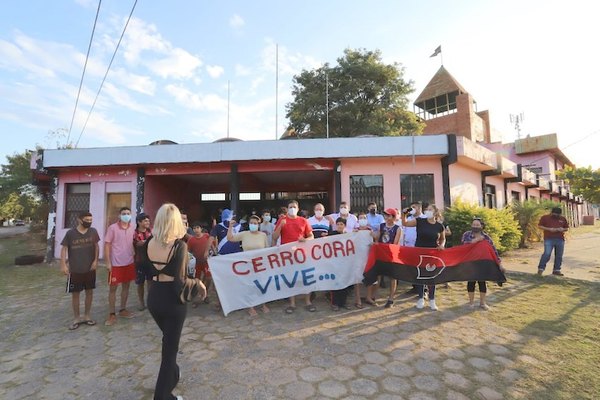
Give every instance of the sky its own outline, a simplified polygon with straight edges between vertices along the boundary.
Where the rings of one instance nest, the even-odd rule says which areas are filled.
[[[0,137],[0,163],[5,163],[6,156],[39,146],[50,149],[69,142],[81,148],[142,145],[164,138],[179,143],[211,142],[229,136],[245,140],[273,140],[287,129],[286,106],[291,100],[292,77],[304,69],[317,68],[325,63],[334,64],[346,48],[380,50],[385,63],[398,63],[416,91],[409,96],[412,103],[442,64],[477,101],[477,110],[490,110],[492,128],[502,133],[503,143],[512,141],[518,137],[509,116],[523,114],[521,137],[557,133],[560,147],[575,165],[600,168],[600,122],[595,104],[600,102],[600,54],[598,50],[600,3],[593,1],[483,1],[307,0],[302,2],[242,1],[139,0],[93,111],[89,113],[122,31],[135,0],[102,0],[81,92],[70,132],[77,95],[98,4],[98,0],[30,0],[21,2],[3,2],[0,17]],[[442,56],[429,57],[439,44],[442,48]],[[276,88],[276,53],[279,74]]]

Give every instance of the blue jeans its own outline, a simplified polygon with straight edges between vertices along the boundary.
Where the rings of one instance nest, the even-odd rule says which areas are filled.
[[[544,271],[548,262],[551,258],[552,250],[554,249],[555,254],[553,272],[559,272],[561,269],[563,255],[564,249],[564,239],[553,238],[549,239],[544,239],[544,251],[540,259],[538,267],[538,271]]]
[[[434,300],[435,296],[435,285],[428,285],[428,296],[429,300]],[[424,295],[425,285],[417,285],[417,289],[418,297],[419,299],[424,298]]]

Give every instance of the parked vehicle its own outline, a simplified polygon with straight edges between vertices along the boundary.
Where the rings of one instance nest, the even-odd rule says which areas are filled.
[[[15,226],[25,226],[25,221],[21,220],[14,220],[14,222],[13,222]]]

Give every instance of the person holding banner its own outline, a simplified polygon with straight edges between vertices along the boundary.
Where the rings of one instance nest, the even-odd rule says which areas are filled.
[[[471,226],[471,230],[464,232],[461,242],[464,244],[476,243],[484,240],[488,242],[493,248],[497,258],[499,267],[502,272],[504,272],[498,252],[491,238],[482,230],[485,228],[485,224],[480,218],[474,217]],[[477,281],[479,287],[480,297],[480,303],[479,307],[484,310],[489,310],[489,307],[486,302],[487,286],[485,281]],[[469,305],[472,309],[474,307],[475,287],[475,281],[469,281],[467,284],[467,290],[469,298]]]
[[[177,362],[177,357],[181,333],[186,316],[186,304],[181,304],[175,281],[176,276],[184,277],[187,272],[188,256],[188,248],[186,243],[181,239],[186,233],[179,210],[174,204],[166,203],[159,208],[156,216],[153,233],[153,237],[147,240],[142,251],[142,258],[150,270],[154,281],[150,287],[147,304],[150,313],[163,334],[160,367],[154,393],[154,400],[182,398],[179,396],[175,397],[172,393],[180,378],[180,371]],[[201,301],[206,295],[206,288],[201,283]]]
[[[231,219],[227,234],[227,240],[231,242],[241,242],[242,248],[246,251],[262,249],[269,247],[267,236],[264,232],[259,231],[259,226],[261,222],[260,218],[256,215],[251,215],[249,218],[249,231],[245,231],[235,234],[234,231],[235,220]],[[250,307],[248,310],[250,316],[257,316],[257,313],[254,307]],[[266,304],[262,304],[262,309],[263,313],[267,313],[271,311]]]
[[[417,236],[415,243],[415,247],[430,248],[436,248],[442,251],[445,247],[445,227],[438,221],[441,217],[441,213],[435,205],[429,204],[426,208],[424,214],[427,218],[418,218],[408,221],[407,214],[411,211],[411,207],[402,211],[402,224],[406,227],[416,227]],[[435,285],[428,285],[429,308],[434,311],[438,310],[435,300]],[[417,309],[422,309],[424,306],[424,285],[417,285],[418,299],[416,306]]]
[[[288,203],[287,211],[287,215],[281,217],[277,222],[273,235],[273,241],[275,242],[281,238],[281,244],[291,243],[297,241],[304,241],[314,239],[312,229],[307,219],[299,217],[298,216],[299,205],[297,201],[293,200]],[[310,293],[306,293],[305,298],[306,304],[305,309],[310,312],[315,312],[316,308],[312,303]],[[286,313],[291,314],[296,310],[295,298],[293,295],[290,299],[290,304],[285,310]]]
[[[242,250],[239,243],[231,242],[227,241],[227,233],[230,222],[234,216],[234,212],[228,209],[224,209],[221,214],[221,218],[222,222],[216,225],[211,231],[210,235],[214,253],[221,255],[234,253],[243,251]],[[234,224],[234,232],[237,233],[241,230],[241,224]]]

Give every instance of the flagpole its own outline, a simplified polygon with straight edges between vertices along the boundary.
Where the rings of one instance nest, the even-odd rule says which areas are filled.
[[[329,93],[328,89],[329,85],[328,80],[328,73],[326,70],[326,138],[329,138]]]
[[[276,44],[276,69],[275,90],[275,140],[279,139],[278,138],[278,85],[278,44]]]
[[[229,138],[230,128],[230,82],[228,79],[227,96],[227,138]]]

